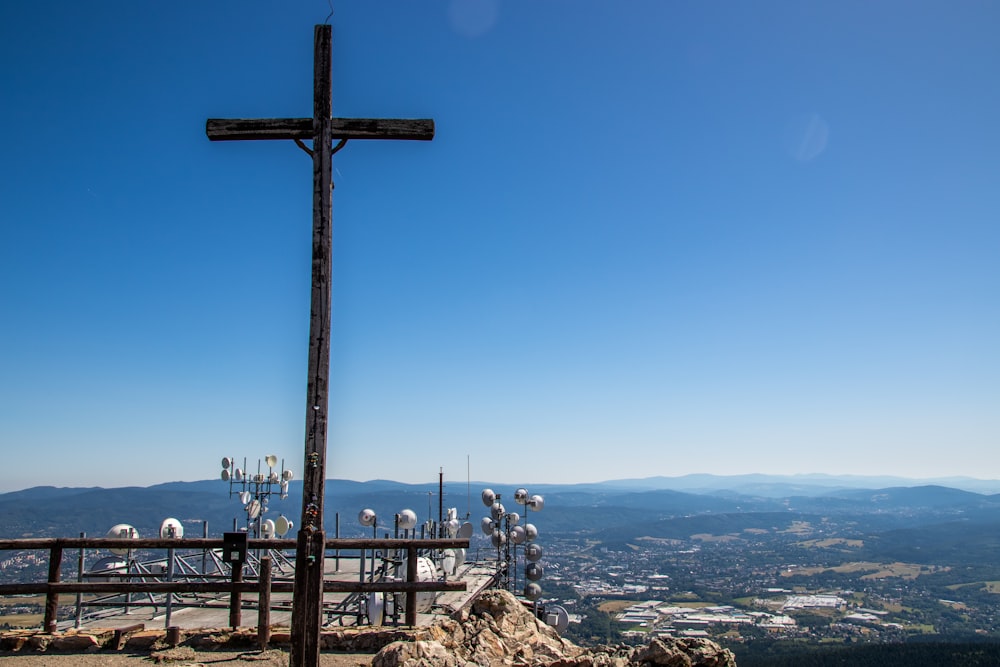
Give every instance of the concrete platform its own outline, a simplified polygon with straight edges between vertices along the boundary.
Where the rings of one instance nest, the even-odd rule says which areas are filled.
[[[99,608],[84,606],[80,628],[120,629],[142,623],[148,631],[173,626],[188,630],[230,627],[229,596],[225,594],[206,596],[196,599],[189,595],[175,598],[168,621],[164,599],[134,593],[127,608],[122,597],[115,600],[115,605]],[[468,605],[481,593],[490,587],[495,577],[494,563],[467,563],[458,566],[456,574],[446,577],[450,581],[464,581],[467,585],[467,591],[451,591],[436,593],[432,602],[418,612],[417,625],[427,625],[443,615],[451,616]],[[326,609],[340,611],[327,614],[326,626],[349,626],[368,623],[364,616],[365,602],[360,596],[340,593],[327,593],[324,599]],[[328,581],[359,581],[362,576],[362,564],[358,557],[325,558],[324,576]],[[272,627],[289,627],[291,619],[291,593],[273,593],[270,623]],[[244,593],[239,627],[256,627],[258,623],[257,596],[253,593]],[[275,572],[275,579],[291,581],[294,574],[284,567],[285,572]],[[74,619],[59,621],[58,628],[63,631],[74,628],[76,623]],[[363,564],[365,580],[371,577],[372,562],[370,558]],[[398,625],[403,623],[403,597],[401,593],[397,617]],[[61,600],[63,608],[73,603],[65,598]],[[393,625],[393,619],[386,617],[382,624]],[[435,576],[444,576],[439,570]],[[193,603],[199,606],[185,606]]]

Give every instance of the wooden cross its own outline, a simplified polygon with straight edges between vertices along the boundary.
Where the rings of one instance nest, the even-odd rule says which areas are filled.
[[[329,372],[332,251],[332,155],[351,139],[384,139],[431,140],[434,135],[434,120],[332,118],[331,83],[331,25],[316,25],[314,46],[314,106],[312,118],[238,119],[208,119],[205,132],[210,140],[291,139],[311,153],[313,160],[313,242],[305,449],[301,522],[297,537],[296,565],[293,598],[291,666],[319,665],[320,631],[322,623],[323,577],[325,545],[323,518]],[[312,151],[301,142],[312,139]],[[335,149],[331,143],[340,141]]]

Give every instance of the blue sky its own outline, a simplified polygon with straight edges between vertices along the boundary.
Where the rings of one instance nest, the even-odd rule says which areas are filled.
[[[424,482],[467,475],[502,483],[569,482],[694,473],[839,473],[1000,478],[1000,195],[999,7],[990,2],[635,2],[460,0],[334,3],[334,113],[339,116],[434,117],[438,127],[434,142],[352,142],[335,157],[333,339],[328,477]],[[41,484],[118,486],[215,477],[221,456],[257,458],[271,452],[302,468],[311,208],[311,161],[290,142],[209,143],[203,129],[208,117],[290,117],[311,115],[313,27],[330,13],[326,2],[84,3],[14,1],[0,4],[0,121],[4,135],[0,176],[0,440],[6,464],[0,491]]]

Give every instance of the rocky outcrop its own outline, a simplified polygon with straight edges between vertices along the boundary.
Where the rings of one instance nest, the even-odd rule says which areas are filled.
[[[420,638],[389,643],[374,656],[372,667],[515,667],[627,667],[631,666],[702,667],[736,667],[735,658],[731,652],[710,641],[701,639],[654,639],[644,647],[603,647],[595,649],[584,649],[560,637],[553,628],[539,620],[507,591],[492,591],[482,595],[458,619],[443,619],[422,630]]]

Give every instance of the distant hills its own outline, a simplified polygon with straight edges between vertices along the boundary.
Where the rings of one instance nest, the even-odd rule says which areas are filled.
[[[711,531],[724,525],[748,528],[783,517],[782,522],[819,516],[864,517],[864,524],[884,530],[908,530],[956,521],[992,521],[1000,509],[1000,482],[968,479],[951,480],[956,486],[897,478],[817,475],[779,476],[757,475],[724,476],[692,475],[564,485],[530,485],[530,493],[542,493],[547,500],[543,515],[531,519],[548,533],[589,534],[624,540],[659,527],[663,536]],[[0,538],[102,535],[114,524],[125,522],[136,526],[142,535],[154,535],[164,517],[174,517],[184,522],[186,534],[199,537],[207,520],[209,535],[217,535],[246,520],[241,505],[223,481],[171,482],[148,487],[90,488],[37,487],[0,495]],[[393,533],[393,515],[405,508],[414,509],[421,521],[438,516],[438,484],[406,484],[385,480],[361,481],[327,480],[326,529],[331,536],[337,532],[344,537],[372,535],[356,523],[361,508],[373,508],[380,518],[378,534]],[[512,502],[513,485],[478,482],[445,484],[443,507],[454,507],[478,527],[479,519],[488,513],[478,497],[482,488],[490,487],[500,492],[509,512],[522,509]],[[268,518],[282,513],[297,523],[301,505],[301,482],[292,482],[287,500],[271,499]]]

